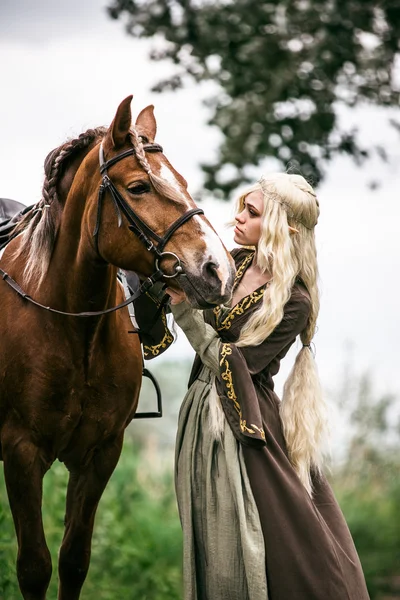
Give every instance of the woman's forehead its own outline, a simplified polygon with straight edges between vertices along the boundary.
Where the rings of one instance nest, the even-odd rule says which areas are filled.
[[[257,190],[250,192],[245,198],[245,202],[251,204],[261,212],[262,212],[264,202],[263,201],[263,194],[261,190]]]

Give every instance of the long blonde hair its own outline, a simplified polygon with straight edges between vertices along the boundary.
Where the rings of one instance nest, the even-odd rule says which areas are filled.
[[[242,347],[260,344],[277,326],[282,320],[285,306],[291,296],[293,285],[298,277],[303,281],[310,295],[311,310],[307,325],[300,335],[303,347],[298,354],[293,368],[285,384],[280,412],[289,458],[303,484],[311,496],[312,490],[311,472],[318,473],[322,466],[322,447],[326,432],[325,405],[314,358],[310,349],[310,344],[314,335],[319,309],[318,272],[314,230],[319,214],[319,204],[313,189],[301,175],[281,173],[272,173],[262,177],[259,182],[246,191],[238,200],[238,211],[243,208],[246,196],[252,191],[262,190],[264,203],[260,238],[257,251],[257,264],[262,272],[271,271],[272,281],[259,309],[254,313],[242,330],[237,345]],[[296,229],[297,233],[290,233],[289,226]]]

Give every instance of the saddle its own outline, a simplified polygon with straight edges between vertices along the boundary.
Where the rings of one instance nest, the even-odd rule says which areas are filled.
[[[6,246],[12,238],[17,224],[25,214],[33,207],[31,206],[25,206],[24,204],[8,199],[0,198],[0,250]]]
[[[2,221],[7,220],[14,216],[17,213],[25,208],[25,205],[19,202],[9,199],[4,198],[0,198],[0,226]]]

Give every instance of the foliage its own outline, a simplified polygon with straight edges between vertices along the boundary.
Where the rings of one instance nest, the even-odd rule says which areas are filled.
[[[14,564],[15,558],[15,536],[11,518],[5,498],[5,492],[3,482],[1,482],[0,495],[0,583],[0,598],[12,600],[18,597],[16,590],[17,590],[15,582],[16,577]]]
[[[340,396],[341,409],[348,412],[352,433],[345,458],[334,470],[333,484],[341,507],[345,515],[358,551],[372,600],[378,600],[400,598],[400,452],[400,422],[396,413],[397,399],[393,394],[376,395],[370,379],[366,374],[358,378],[350,370],[343,379],[343,385]]]
[[[400,480],[398,476],[400,465],[398,461],[391,461],[387,460],[375,469],[368,468],[369,477],[355,478],[350,482],[347,473],[337,474],[334,480],[334,486],[339,503],[345,515],[359,554],[368,586],[371,600],[381,600],[384,594],[391,594],[390,598],[400,598],[400,520],[399,516],[400,490]]]
[[[338,153],[347,153],[360,165],[372,150],[361,146],[356,129],[341,131],[338,124],[337,104],[353,107],[365,102],[380,106],[398,106],[400,94],[395,67],[399,57],[400,2],[389,0],[378,3],[374,0],[214,0],[113,0],[108,13],[114,18],[125,17],[127,31],[135,37],[153,38],[159,43],[150,56],[155,60],[169,60],[176,66],[174,74],[154,87],[156,91],[181,88],[188,75],[197,82],[208,80],[216,83],[218,92],[207,101],[213,112],[209,124],[217,126],[224,136],[216,162],[203,165],[206,176],[205,187],[226,195],[240,183],[248,179],[248,165],[257,165],[266,157],[275,157],[281,165],[292,164],[314,183],[318,182],[328,161]],[[378,154],[385,159],[385,149],[376,147]]]
[[[146,427],[141,427],[140,421],[134,422],[131,427],[136,439],[144,445],[157,444],[160,450],[169,457],[174,447],[179,408],[187,389],[187,384],[193,360],[192,356],[185,359],[174,360],[168,359],[146,361],[146,366],[155,376],[162,391],[163,405],[163,418],[145,421]],[[148,379],[144,379],[140,396],[139,411],[154,411],[156,398],[154,387]]]

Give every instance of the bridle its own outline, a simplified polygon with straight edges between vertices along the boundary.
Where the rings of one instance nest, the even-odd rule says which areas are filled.
[[[196,214],[204,214],[203,210],[199,208],[189,210],[180,217],[168,228],[163,237],[161,237],[150,228],[129,205],[117,189],[111,180],[107,172],[108,168],[125,158],[136,154],[135,148],[129,149],[106,161],[105,162],[103,144],[101,143],[99,149],[99,156],[100,172],[102,176],[102,183],[99,188],[97,217],[95,229],[93,234],[96,240],[96,245],[98,248],[98,234],[100,226],[101,214],[103,198],[106,191],[109,191],[118,217],[118,226],[120,227],[122,223],[122,217],[121,212],[124,214],[129,224],[129,228],[144,244],[147,250],[153,252],[156,256],[155,264],[157,271],[161,270],[159,267],[160,261],[167,256],[175,258],[177,262],[174,264],[175,271],[172,275],[162,274],[167,278],[173,278],[182,273],[183,269],[180,264],[180,260],[176,254],[163,251],[165,246],[175,232],[175,231]],[[163,148],[158,144],[153,143],[143,144],[143,149],[148,153],[163,152]]]
[[[98,252],[98,237],[100,226],[102,209],[105,193],[109,192],[117,214],[119,228],[122,224],[122,212],[129,223],[129,228],[145,246],[147,250],[155,254],[155,272],[143,282],[139,288],[123,302],[111,308],[100,311],[73,313],[62,311],[46,306],[36,301],[27,294],[10,275],[0,268],[0,274],[3,280],[15,290],[20,296],[36,306],[56,314],[78,317],[92,317],[104,315],[118,310],[130,304],[149,289],[152,285],[164,277],[169,279],[174,278],[183,273],[180,259],[175,253],[164,251],[165,246],[175,232],[180,227],[196,214],[205,214],[201,208],[190,209],[170,225],[162,238],[150,228],[129,205],[114,185],[107,172],[108,168],[127,157],[137,154],[135,148],[127,150],[105,162],[103,146],[101,142],[99,152],[100,172],[102,176],[102,182],[99,189],[96,223],[93,234],[97,251]],[[143,364],[142,375],[150,379],[155,387],[157,399],[157,412],[136,412],[133,418],[157,418],[162,416],[162,401],[160,388],[156,380],[149,370]],[[166,257],[171,257],[176,259],[172,276],[164,273],[160,265],[161,260]],[[163,152],[161,145],[148,143],[143,145],[144,150],[148,152]],[[140,334],[140,330],[136,329],[130,333]],[[163,302],[159,306],[159,312],[163,306]]]
[[[51,312],[67,316],[84,317],[99,316],[113,312],[130,304],[149,289],[155,283],[164,277],[169,279],[174,278],[183,273],[180,258],[173,252],[164,251],[165,246],[175,232],[185,223],[196,214],[204,214],[203,210],[199,208],[189,210],[173,222],[162,237],[152,230],[129,205],[117,189],[108,174],[108,168],[127,157],[136,155],[135,147],[127,150],[106,161],[104,155],[103,144],[101,143],[99,149],[99,156],[100,172],[102,176],[102,182],[99,189],[96,222],[94,232],[95,244],[98,252],[98,236],[100,228],[102,209],[105,193],[109,191],[118,219],[118,226],[122,226],[122,212],[129,223],[129,228],[145,246],[147,250],[155,254],[155,272],[145,280],[133,294],[123,302],[111,308],[100,311],[93,311],[73,313],[58,310],[42,304],[36,301],[27,294],[10,275],[0,268],[0,274],[3,280],[8,284],[22,297],[37,306]],[[162,269],[160,263],[165,257],[173,257],[176,261],[173,274],[168,276]],[[147,152],[164,152],[161,145],[153,143],[143,144],[143,149]]]

